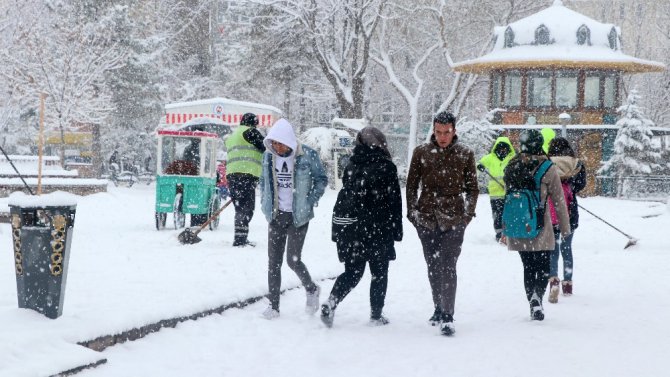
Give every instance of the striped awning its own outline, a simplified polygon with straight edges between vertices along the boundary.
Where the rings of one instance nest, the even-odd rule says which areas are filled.
[[[219,119],[225,123],[232,126],[238,125],[242,117],[243,113],[231,113],[218,115],[216,114],[207,114],[185,113],[166,113],[165,124],[182,124],[187,122],[192,119],[201,117]],[[258,118],[260,127],[270,127],[276,119],[270,114],[256,114]]]

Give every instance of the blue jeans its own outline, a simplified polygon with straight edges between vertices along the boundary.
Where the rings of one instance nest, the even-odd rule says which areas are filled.
[[[573,262],[572,243],[573,233],[572,233],[562,241],[560,241],[560,230],[554,228],[555,243],[555,247],[550,256],[550,268],[549,277],[558,277],[558,268],[559,250],[563,260],[563,280],[571,281],[573,273]]]

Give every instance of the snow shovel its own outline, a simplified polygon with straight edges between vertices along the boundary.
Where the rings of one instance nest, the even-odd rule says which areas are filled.
[[[232,203],[232,199],[230,199],[207,220],[207,221],[194,231],[190,228],[186,229],[178,235],[178,239],[181,244],[194,244],[200,242],[201,238],[198,237],[198,233],[199,233],[211,223],[226,207]]]
[[[485,172],[490,178],[504,189],[505,187],[503,183],[502,183],[490,173],[488,169],[484,168],[482,169],[484,170],[479,170]]]
[[[628,243],[624,246],[624,249],[626,249],[637,244],[638,241],[639,240],[629,235],[624,232],[603,219],[589,210],[578,204],[578,207],[587,212],[596,218],[625,236],[629,239]]]

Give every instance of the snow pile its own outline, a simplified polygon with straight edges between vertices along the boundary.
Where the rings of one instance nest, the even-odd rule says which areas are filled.
[[[67,192],[57,191],[55,192],[38,196],[34,196],[28,195],[22,192],[15,192],[9,195],[8,205],[13,206],[18,206],[24,208],[62,207],[76,206],[78,196]]]

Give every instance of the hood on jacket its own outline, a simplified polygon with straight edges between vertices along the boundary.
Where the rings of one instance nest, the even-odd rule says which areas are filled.
[[[298,146],[298,142],[292,126],[285,118],[281,118],[269,129],[268,133],[263,142],[267,150],[273,154],[279,156],[279,155],[272,146],[272,141],[277,141],[291,148],[294,154],[296,151]]]
[[[569,178],[579,173],[580,167],[578,163],[579,161],[577,158],[569,156],[554,156],[550,158],[552,162],[556,165],[559,171],[559,175],[562,180]]]
[[[491,154],[495,154],[495,151],[498,146],[498,145],[504,143],[505,145],[506,143],[509,148],[509,152],[505,158],[507,160],[513,158],[516,154],[515,150],[509,138],[504,136],[499,136],[496,140],[490,151]]]

